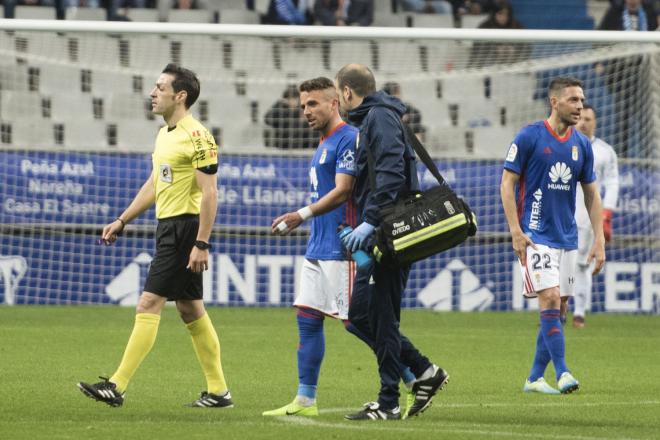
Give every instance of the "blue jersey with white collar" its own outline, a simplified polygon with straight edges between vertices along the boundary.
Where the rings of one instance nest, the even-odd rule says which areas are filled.
[[[534,243],[543,244],[553,248],[570,250],[577,249],[577,229],[574,217],[576,202],[576,190],[578,182],[592,183],[596,178],[593,168],[594,161],[591,144],[588,138],[572,127],[568,129],[566,135],[560,138],[546,121],[539,121],[523,128],[515,137],[510,147],[504,164],[504,168],[519,175],[517,208],[521,229]]]
[[[337,173],[343,173],[355,176],[355,145],[358,129],[342,122],[328,137],[322,138],[310,164],[311,199],[314,203],[335,188],[335,177]],[[346,259],[342,245],[337,235],[337,229],[340,224],[345,223],[355,227],[355,212],[351,200],[325,214],[313,217],[311,225],[311,233],[305,257],[309,259],[328,260],[342,260]]]

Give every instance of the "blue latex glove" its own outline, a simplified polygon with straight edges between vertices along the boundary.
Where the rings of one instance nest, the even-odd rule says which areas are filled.
[[[367,239],[371,236],[376,227],[366,222],[363,222],[358,226],[349,234],[344,238],[344,245],[350,252],[354,252],[361,248],[366,244]]]

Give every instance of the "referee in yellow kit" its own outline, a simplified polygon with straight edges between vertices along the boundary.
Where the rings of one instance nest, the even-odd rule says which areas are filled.
[[[234,406],[222,372],[219,338],[204,307],[202,274],[208,267],[210,245],[208,243],[217,210],[217,147],[214,139],[205,127],[190,114],[189,110],[200,94],[200,83],[194,72],[171,63],[163,70],[150,94],[153,113],[162,116],[167,125],[161,128],[157,136],[152,157],[153,171],[126,210],[115,220],[103,228],[102,239],[107,245],[114,242],[127,224],[155,204],[158,223],[156,234],[156,250],[145,285],[137,306],[135,324],[119,367],[112,376],[96,384],[78,383],[80,390],[89,397],[112,406],[122,406],[128,383],[153,346],[157,334],[161,311],[167,301],[174,301],[181,317],[190,332],[195,351],[206,378],[208,388],[189,406],[225,408]]]

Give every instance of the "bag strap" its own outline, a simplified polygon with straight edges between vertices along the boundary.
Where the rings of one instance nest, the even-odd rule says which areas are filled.
[[[401,121],[401,123],[404,129],[404,140],[411,144],[414,150],[422,162],[432,174],[441,186],[448,186],[446,182],[440,173],[437,167],[426,150],[412,130],[409,125],[406,124]],[[376,188],[375,169],[375,160],[372,151],[367,147],[365,142],[365,147],[367,152],[368,168],[370,187],[372,191]],[[406,166],[406,174],[408,171],[409,166]]]
[[[426,150],[412,130],[407,124],[403,124],[406,137],[416,153],[422,162],[432,174],[436,179],[441,186],[447,186],[446,182],[440,173],[437,167]]]

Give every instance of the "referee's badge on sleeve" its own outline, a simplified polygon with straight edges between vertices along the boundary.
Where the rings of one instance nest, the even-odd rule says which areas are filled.
[[[512,162],[515,161],[517,154],[518,146],[514,143],[512,143],[508,151],[508,153],[506,157],[506,161]]]
[[[172,178],[172,170],[170,165],[166,164],[161,164],[160,167],[160,181],[168,183],[172,183],[173,179]]]

